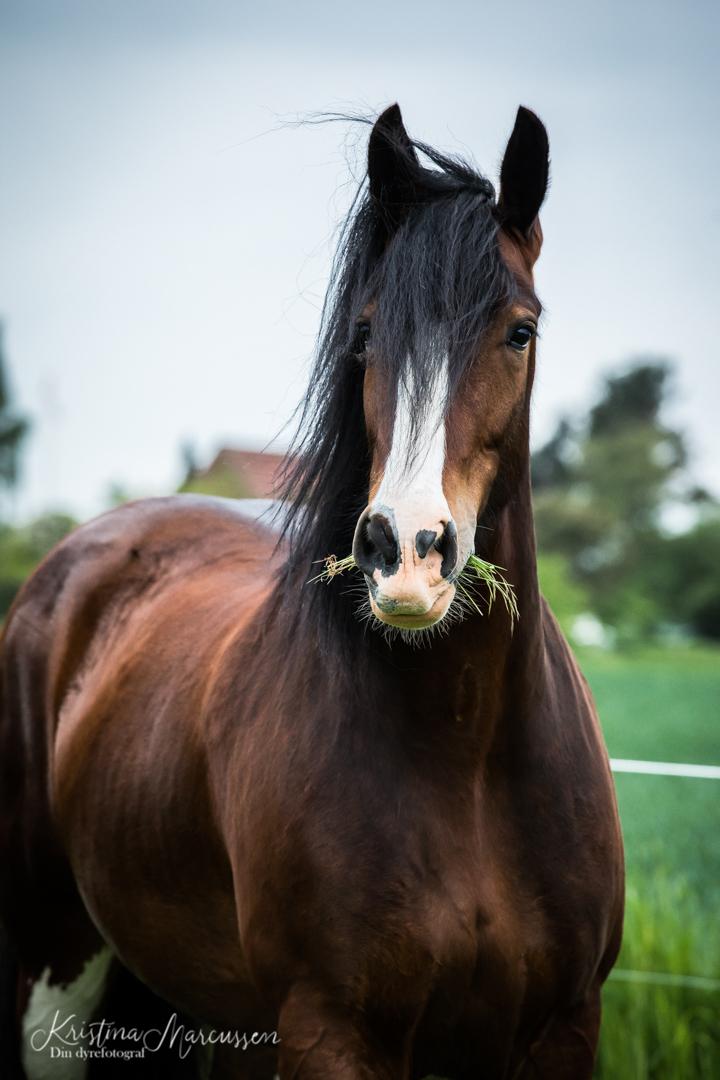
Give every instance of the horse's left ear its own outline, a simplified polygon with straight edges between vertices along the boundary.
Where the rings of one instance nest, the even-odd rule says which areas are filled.
[[[497,207],[497,216],[504,229],[517,233],[539,251],[541,236],[538,219],[538,214],[547,190],[549,177],[549,145],[546,129],[538,117],[530,110],[522,106],[518,110],[514,127],[507,145],[501,168],[500,191]]]

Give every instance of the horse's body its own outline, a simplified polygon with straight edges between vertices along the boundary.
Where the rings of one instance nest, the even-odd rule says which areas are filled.
[[[610,772],[589,692],[537,587],[527,454],[502,483],[512,489],[493,509],[492,534],[482,541],[484,556],[505,568],[517,591],[520,619],[513,635],[502,607],[461,622],[423,651],[346,625],[332,605],[320,623],[307,592],[322,590],[347,606],[338,582],[306,586],[308,565],[287,568],[288,545],[229,501],[179,497],[129,505],[81,528],[52,552],[17,601],[4,636],[2,747],[5,775],[2,798],[3,912],[26,978],[71,982],[103,942],[143,982],[178,1009],[218,1028],[279,1032],[280,1046],[236,1054],[223,1062],[230,1075],[334,1078],[405,1077],[591,1077],[599,1024],[600,989],[619,948],[622,916],[622,850]]]

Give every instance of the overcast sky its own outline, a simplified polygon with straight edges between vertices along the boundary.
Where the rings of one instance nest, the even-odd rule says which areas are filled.
[[[472,157],[493,180],[519,102],[536,109],[550,132],[553,185],[542,217],[546,243],[538,270],[538,290],[546,307],[534,408],[534,440],[547,437],[559,415],[589,403],[605,371],[638,354],[673,357],[678,373],[671,418],[689,430],[697,478],[717,490],[720,467],[720,359],[717,355],[720,188],[718,172],[718,5],[707,3],[447,3],[239,3],[0,0],[0,309],[17,402],[33,419],[20,512],[63,507],[85,515],[104,508],[111,482],[138,494],[169,491],[180,481],[180,442],[193,441],[204,459],[220,444],[261,446],[284,424],[304,389],[335,233],[362,166],[363,145],[341,125],[291,127],[280,121],[324,109],[376,110],[397,99],[411,135]]]

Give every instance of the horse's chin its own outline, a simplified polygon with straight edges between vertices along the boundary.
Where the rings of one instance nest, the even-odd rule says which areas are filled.
[[[410,631],[419,631],[428,629],[440,623],[449,611],[455,592],[454,586],[448,585],[425,612],[402,613],[385,611],[379,606],[374,597],[370,594],[370,605],[373,614],[378,621],[392,628]]]

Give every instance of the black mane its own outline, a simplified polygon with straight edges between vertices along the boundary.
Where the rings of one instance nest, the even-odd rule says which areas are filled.
[[[415,200],[406,208],[401,221],[390,228],[386,212],[363,183],[342,229],[323,311],[317,350],[308,392],[300,408],[300,425],[282,474],[279,494],[284,503],[283,535],[289,542],[290,556],[286,571],[298,585],[298,574],[308,578],[323,568],[316,563],[333,553],[340,559],[351,552],[354,528],[368,498],[370,458],[363,413],[363,368],[356,354],[357,320],[369,299],[376,302],[372,328],[373,356],[388,374],[389,384],[395,387],[407,366],[412,365],[416,423],[422,413],[440,356],[449,354],[449,401],[476,350],[478,341],[499,307],[512,294],[513,280],[498,252],[495,194],[492,184],[466,162],[442,154],[420,142],[412,144],[434,167],[412,161]],[[319,585],[313,588],[314,595],[336,593]]]

